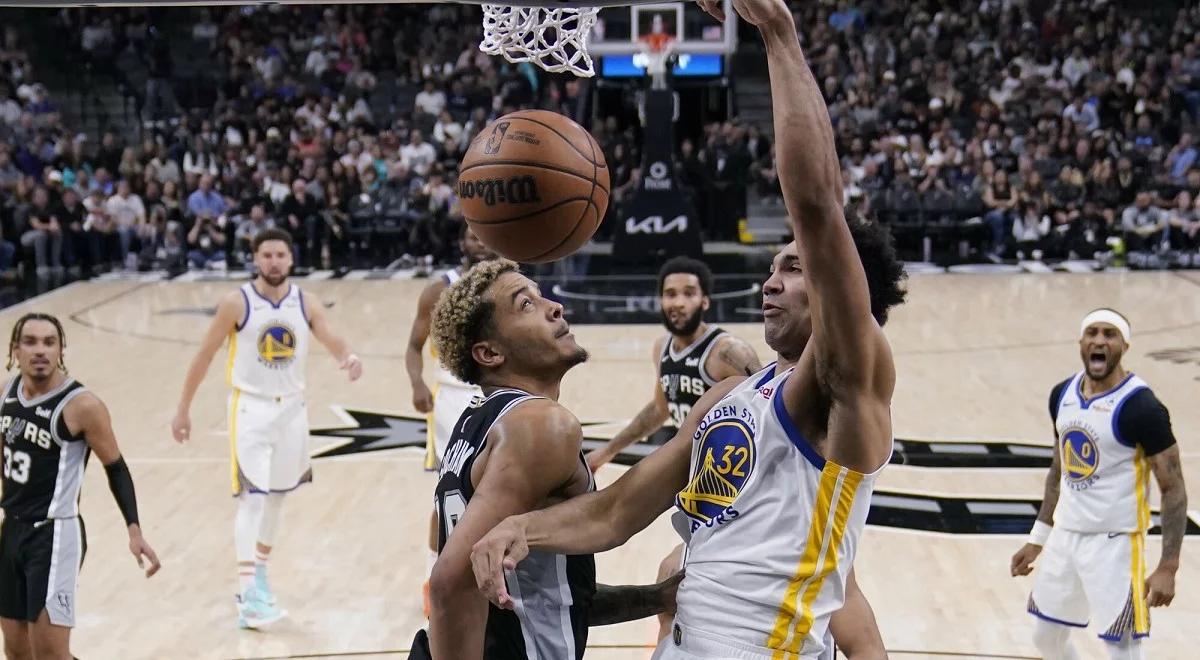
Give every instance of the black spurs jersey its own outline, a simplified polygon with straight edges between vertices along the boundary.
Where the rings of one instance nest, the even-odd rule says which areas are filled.
[[[715,382],[707,372],[704,367],[709,354],[725,331],[715,326],[710,326],[707,332],[686,348],[678,352],[673,349],[673,336],[668,334],[660,357],[659,372],[659,383],[667,399],[670,418],[667,424],[672,427],[677,428],[681,425],[697,402]]]
[[[595,590],[595,563],[592,555],[569,556],[534,551],[507,578],[508,591],[515,601],[514,611],[489,606],[484,655],[484,660],[581,659],[586,647],[589,606]],[[476,399],[460,418],[445,453],[435,494],[439,525],[438,546],[440,552],[474,493],[470,475],[474,461],[484,450],[490,429],[501,417],[520,404],[540,397],[516,389],[500,389],[483,399]],[[593,481],[588,490],[596,488]]]
[[[78,516],[78,503],[85,467],[90,451],[84,439],[70,434],[62,413],[69,401],[86,390],[82,384],[69,378],[52,391],[31,400],[26,399],[22,391],[20,375],[14,377],[5,391],[3,403],[0,407],[0,430],[3,434],[3,492],[0,504],[7,516],[29,521],[70,518]]]

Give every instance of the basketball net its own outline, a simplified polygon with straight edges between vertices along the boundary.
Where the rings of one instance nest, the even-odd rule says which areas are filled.
[[[499,55],[513,63],[530,62],[551,73],[569,72],[581,77],[592,77],[595,73],[592,59],[587,50],[588,38],[598,16],[599,7],[553,8],[483,4],[483,38],[479,47],[482,52],[494,56]]]

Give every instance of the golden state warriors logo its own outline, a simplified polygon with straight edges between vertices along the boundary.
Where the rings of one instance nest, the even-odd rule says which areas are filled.
[[[707,418],[702,422],[696,443],[697,461],[692,478],[686,487],[677,495],[676,504],[692,521],[693,531],[701,525],[710,526],[724,524],[740,515],[732,506],[753,471],[755,460],[752,425],[730,414],[723,419],[719,418],[706,425]]]
[[[292,328],[285,324],[276,322],[267,326],[258,337],[257,348],[260,362],[269,367],[280,368],[290,365],[295,358],[296,346],[296,337]]]
[[[1070,426],[1060,435],[1061,468],[1070,488],[1081,490],[1087,488],[1094,480],[1094,476],[1099,466],[1099,452],[1094,433],[1088,428],[1081,426]]]

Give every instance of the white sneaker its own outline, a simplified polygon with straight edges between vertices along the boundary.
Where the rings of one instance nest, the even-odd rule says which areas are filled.
[[[238,628],[262,630],[286,616],[286,612],[266,603],[256,589],[252,587],[238,598]]]

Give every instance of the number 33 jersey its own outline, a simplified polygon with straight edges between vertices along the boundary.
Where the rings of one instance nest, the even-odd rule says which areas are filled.
[[[3,435],[3,490],[0,506],[8,516],[28,521],[77,517],[79,495],[89,451],[84,439],[70,434],[62,412],[72,399],[85,391],[82,384],[70,378],[53,390],[33,399],[27,399],[22,392],[20,375],[12,379],[5,390],[3,403],[0,407],[0,431]]]
[[[809,659],[821,654],[830,617],[844,602],[845,585],[867,517],[873,485],[881,469],[867,475],[823,459],[801,434],[783,405],[782,390],[792,370],[777,375],[773,365],[748,378],[706,413],[693,437],[689,482],[676,498],[676,505],[689,520],[691,534],[685,560],[685,576],[677,594],[677,620],[684,628],[707,633],[763,656]]]

